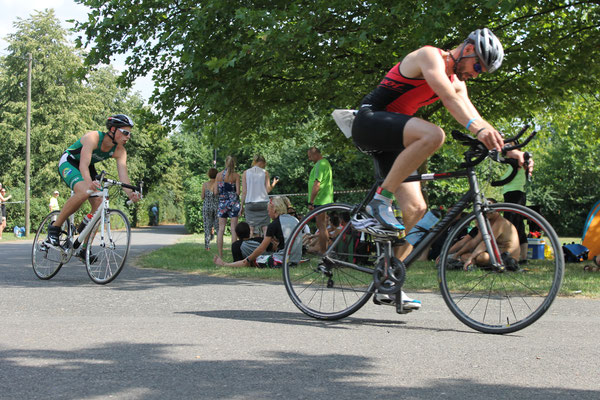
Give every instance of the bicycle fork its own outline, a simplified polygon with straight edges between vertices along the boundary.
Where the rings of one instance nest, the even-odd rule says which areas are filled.
[[[474,191],[474,210],[480,230],[489,258],[489,262],[492,267],[499,272],[503,272],[505,268],[495,236],[488,218],[485,215],[488,211],[487,207],[484,201],[484,197],[479,190],[478,182],[474,173],[471,169],[469,172],[469,178],[471,186]]]

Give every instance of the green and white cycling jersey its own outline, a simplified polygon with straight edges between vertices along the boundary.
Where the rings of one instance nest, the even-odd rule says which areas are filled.
[[[82,147],[81,139],[79,139],[65,151],[61,157],[58,168],[60,176],[67,185],[73,190],[76,183],[84,180],[79,169],[79,165]],[[100,151],[105,134],[105,132],[98,131],[99,136],[99,140],[97,148],[93,150],[89,167],[90,175],[93,179],[97,174],[94,164],[112,157],[117,146],[116,144],[107,152]]]

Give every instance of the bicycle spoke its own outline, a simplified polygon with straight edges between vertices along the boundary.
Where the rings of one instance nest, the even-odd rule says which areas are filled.
[[[284,259],[283,272],[286,289],[295,305],[306,314],[316,318],[325,319],[337,319],[349,315],[359,309],[372,295],[373,275],[348,266],[357,260],[362,263],[369,259],[376,259],[375,246],[358,241],[360,234],[353,230],[350,225],[345,225],[337,239],[331,242],[326,252],[327,256],[324,261],[320,256],[305,252],[303,256],[307,261],[297,264],[291,263],[287,256]],[[349,220],[351,207],[347,205],[334,203],[312,211],[292,232],[290,243],[286,243],[286,255],[290,249],[294,247],[296,242],[303,240],[304,227],[308,226],[311,232],[315,232],[317,215],[337,213],[339,215],[345,214],[347,224]],[[353,247],[358,244],[364,244],[368,250],[361,254]]]
[[[491,270],[485,273],[478,267],[471,271],[451,270],[453,264],[449,262],[449,243],[456,241],[460,231],[475,227],[475,218],[473,213],[457,223],[442,250],[439,273],[442,294],[451,311],[465,324],[480,331],[490,333],[502,333],[513,332],[528,326],[543,315],[557,294],[561,284],[564,267],[559,240],[549,224],[540,216],[525,207],[512,204],[501,203],[488,206],[493,212],[516,213],[524,218],[525,226],[534,228],[546,237],[546,246],[550,247],[549,253],[557,258],[531,260],[526,270],[495,270],[493,266],[484,267]],[[515,263],[510,268],[514,268]]]
[[[45,244],[46,239],[48,235],[48,226],[55,220],[59,213],[58,211],[53,211],[44,218],[36,232],[32,247],[32,264],[34,273],[39,279],[46,280],[50,279],[56,275],[62,267],[63,259],[63,255],[62,251],[54,248]],[[63,243],[68,239],[65,235],[61,235],[60,239]],[[68,221],[62,226],[63,230],[68,231]]]
[[[124,214],[118,210],[107,210],[105,217],[105,223],[102,227],[102,219],[99,220],[94,228],[95,235],[90,235],[88,242],[87,251],[91,262],[94,256],[96,261],[87,265],[88,274],[95,283],[103,284],[108,283],[115,279],[124,267],[129,248],[130,232],[129,222]]]

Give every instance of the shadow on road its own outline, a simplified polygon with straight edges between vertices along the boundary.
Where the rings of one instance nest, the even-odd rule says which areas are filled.
[[[3,376],[0,386],[2,398],[44,398],[61,399],[84,398],[133,398],[156,399],[188,398],[194,392],[193,398],[228,399],[236,398],[253,399],[329,399],[333,398],[374,399],[382,398],[427,399],[441,398],[458,399],[477,399],[494,398],[539,400],[572,398],[583,399],[600,399],[600,391],[490,384],[468,379],[435,379],[435,371],[426,386],[408,386],[401,381],[375,386],[369,384],[371,376],[388,372],[378,370],[376,358],[372,357],[331,353],[315,355],[290,351],[264,352],[262,360],[241,359],[233,354],[223,354],[222,360],[206,360],[194,353],[189,353],[189,359],[181,361],[173,359],[171,350],[176,347],[180,350],[184,345],[117,342],[101,346],[67,351],[4,349],[0,353]],[[412,360],[398,358],[398,365],[410,365]]]
[[[350,329],[354,326],[372,326],[416,330],[423,330],[437,332],[451,332],[475,334],[481,333],[471,330],[441,329],[428,327],[410,326],[404,321],[349,317],[335,321],[325,321],[311,318],[299,312],[295,313],[263,310],[213,310],[211,311],[189,311],[179,312],[176,314],[188,314],[202,317],[242,321],[251,321],[269,323],[327,328],[328,329]]]

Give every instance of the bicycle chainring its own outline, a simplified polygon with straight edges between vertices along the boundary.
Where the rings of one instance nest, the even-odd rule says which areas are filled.
[[[385,259],[381,259],[374,270],[373,277],[375,285],[379,293],[388,294],[394,294],[401,290],[406,276],[406,270],[405,266],[401,261],[394,257],[390,259],[391,264],[388,269],[388,273],[386,277]]]

